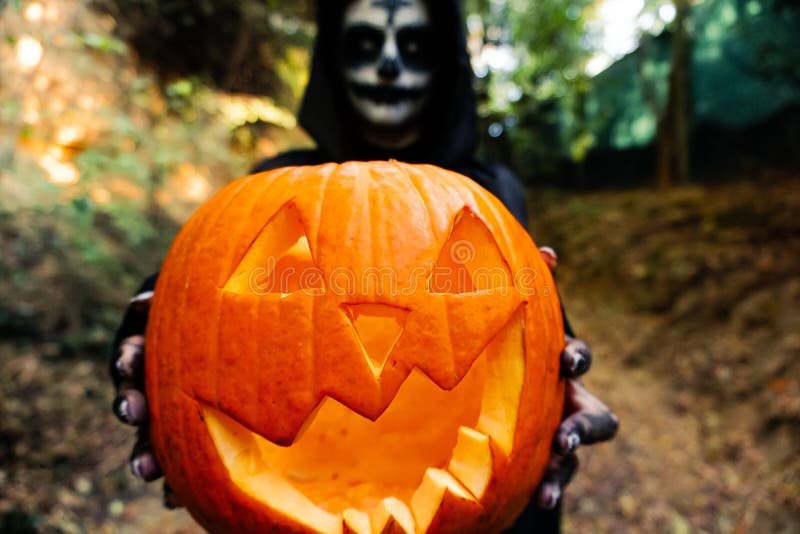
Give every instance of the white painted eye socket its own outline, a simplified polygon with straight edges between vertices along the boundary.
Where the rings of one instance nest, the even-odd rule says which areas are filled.
[[[356,113],[369,123],[380,126],[400,126],[408,124],[416,118],[427,101],[433,76],[431,66],[418,61],[419,57],[424,55],[423,43],[417,41],[405,42],[402,36],[411,30],[419,32],[427,29],[431,23],[426,5],[420,0],[358,0],[347,7],[344,17],[343,72],[348,98]]]

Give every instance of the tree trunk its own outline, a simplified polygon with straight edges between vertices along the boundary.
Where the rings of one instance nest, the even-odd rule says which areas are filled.
[[[692,109],[691,76],[691,57],[692,45],[688,25],[691,9],[690,0],[674,0],[676,15],[673,27],[672,52],[667,103],[658,124],[657,137],[657,178],[659,187],[669,187],[679,183],[688,183],[690,178],[690,125]]]

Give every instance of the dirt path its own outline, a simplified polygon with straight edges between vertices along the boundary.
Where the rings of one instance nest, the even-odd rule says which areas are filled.
[[[686,399],[669,386],[668,382],[647,369],[631,367],[623,363],[656,325],[646,318],[611,314],[590,322],[577,320],[576,328],[591,342],[597,361],[586,381],[588,387],[602,396],[621,418],[621,429],[615,441],[581,449],[581,470],[567,493],[565,531],[570,532],[667,532],[682,533],[696,530],[708,532],[733,532],[738,524],[744,526],[738,488],[741,484],[728,466],[712,465],[703,461],[707,437],[695,411],[691,409],[692,399]]]
[[[586,382],[619,414],[622,426],[616,441],[582,450],[582,470],[567,495],[567,532],[800,532],[800,280],[800,180],[770,183],[685,188],[654,194],[650,191],[594,194],[576,198],[551,197],[534,234],[554,236],[556,249],[564,251],[559,284],[577,332],[588,341],[598,359]]]
[[[639,359],[645,356],[636,353],[651,333],[659,327],[657,319],[612,313],[604,318],[578,322],[577,328],[591,341],[598,362],[585,382],[593,390],[599,392],[621,418],[621,429],[615,442],[584,448],[581,452],[582,470],[567,493],[566,532],[666,532],[681,533],[696,532],[797,532],[800,527],[800,509],[797,490],[800,470],[795,443],[778,436],[771,436],[776,450],[771,451],[761,445],[757,437],[747,431],[759,416],[752,404],[719,411],[709,399],[695,396],[670,386],[673,378],[639,366],[633,367],[624,363],[632,358]],[[774,457],[788,454],[789,461],[783,464],[784,470],[776,469]],[[739,428],[729,428],[725,434],[718,431],[723,426],[736,427],[730,419],[738,419]]]

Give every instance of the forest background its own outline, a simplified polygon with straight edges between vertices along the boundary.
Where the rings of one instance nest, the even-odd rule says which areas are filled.
[[[566,496],[567,532],[796,532],[800,525],[800,130],[800,11],[791,0],[468,0],[465,7],[480,114],[483,155],[510,164],[527,186],[534,239],[560,252],[559,286],[577,331],[593,346],[597,362],[586,383],[619,413],[623,425],[616,441],[582,451],[582,469]],[[158,486],[136,482],[126,469],[132,432],[115,421],[109,409],[113,393],[106,373],[110,341],[128,297],[146,274],[156,271],[177,229],[202,202],[261,158],[311,143],[294,118],[307,77],[314,28],[311,1],[0,0],[0,519],[1,532],[185,532],[197,529],[185,513],[162,510]]]

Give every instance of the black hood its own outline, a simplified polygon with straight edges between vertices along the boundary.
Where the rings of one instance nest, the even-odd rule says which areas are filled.
[[[405,161],[431,163],[450,168],[471,157],[477,144],[477,123],[470,62],[466,47],[464,25],[458,0],[427,0],[432,18],[440,59],[434,80],[432,95],[421,115],[423,119],[420,139],[409,147],[395,153],[369,146],[361,139],[357,126],[358,122],[347,99],[338,61],[342,19],[347,0],[316,0],[316,14],[318,29],[310,77],[299,115],[300,123],[314,139],[325,158],[334,161],[385,159],[392,157]]]

